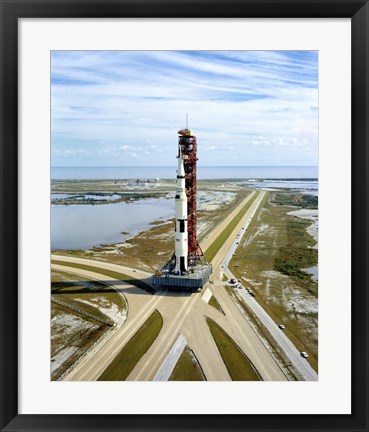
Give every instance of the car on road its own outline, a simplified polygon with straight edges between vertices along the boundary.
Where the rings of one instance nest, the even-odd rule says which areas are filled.
[[[306,352],[302,352],[300,353],[302,357],[307,358],[308,358],[308,354]]]
[[[232,278],[228,281],[232,284],[235,284],[236,283],[236,279]]]
[[[285,325],[281,324],[278,326],[281,330],[284,330],[285,329]]]

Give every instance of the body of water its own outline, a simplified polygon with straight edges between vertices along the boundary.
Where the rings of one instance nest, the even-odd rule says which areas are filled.
[[[257,166],[253,167],[249,166],[214,167],[206,166],[197,166],[198,179],[279,179],[318,179],[318,166],[309,166],[263,167]],[[133,167],[51,167],[51,176],[52,180],[94,179],[152,179],[156,178],[163,179],[176,179],[176,167]]]
[[[93,205],[51,205],[51,249],[68,249],[72,250],[81,249],[86,249],[103,244],[117,243],[128,237],[128,235],[119,234],[123,231],[128,232],[130,237],[139,231],[147,228],[150,223],[159,219],[165,219],[173,217],[174,213],[174,199],[162,199],[146,199],[128,203],[123,202],[114,204],[108,204],[92,206]]]
[[[242,184],[246,184],[251,188],[267,190],[287,189],[301,192],[317,196],[318,194],[318,180],[292,180],[260,180],[255,179],[239,182]]]

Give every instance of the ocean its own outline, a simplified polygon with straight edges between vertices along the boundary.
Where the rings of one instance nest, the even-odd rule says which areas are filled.
[[[197,166],[197,175],[198,179],[276,179],[318,179],[318,166],[229,166],[225,167]],[[51,180],[96,179],[102,180],[107,179],[152,179],[156,178],[163,179],[175,179],[176,175],[176,167],[130,167],[51,167]]]

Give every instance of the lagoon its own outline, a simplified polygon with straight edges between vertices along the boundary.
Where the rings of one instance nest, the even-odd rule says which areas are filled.
[[[148,199],[140,200],[128,203],[124,202],[113,204],[108,204],[96,206],[88,205],[67,205],[69,206],[55,205],[51,205],[51,249],[65,249],[70,250],[87,249],[104,244],[116,243],[134,235],[141,230],[146,229],[150,223],[158,220],[171,218],[174,214],[174,200],[167,198],[162,198],[158,199]],[[122,231],[130,233],[122,235]]]

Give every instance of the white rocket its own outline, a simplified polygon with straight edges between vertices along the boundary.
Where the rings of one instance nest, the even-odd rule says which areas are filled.
[[[174,273],[181,273],[187,271],[188,263],[187,264],[188,250],[188,242],[187,219],[187,197],[185,191],[185,181],[184,160],[184,156],[179,156],[178,159],[177,182],[177,186],[175,198],[175,251],[176,263]]]

